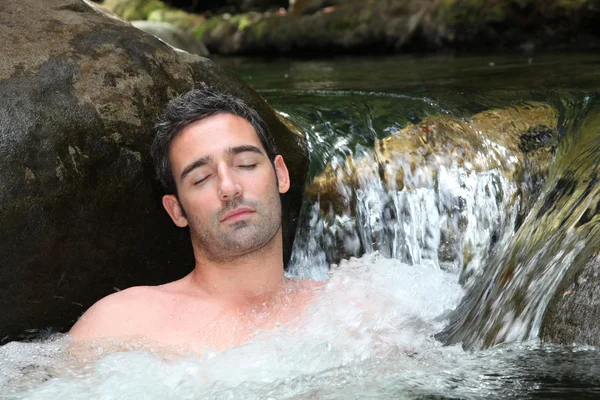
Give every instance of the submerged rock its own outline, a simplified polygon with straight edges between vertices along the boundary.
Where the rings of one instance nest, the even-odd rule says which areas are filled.
[[[286,158],[295,185],[283,199],[286,254],[289,258],[307,165],[302,137],[290,131],[265,101],[247,86],[205,58],[174,50],[159,40],[122,21],[110,18],[92,5],[80,0],[23,1],[3,3],[0,41],[4,44],[0,61],[0,221],[3,228],[0,236],[0,321],[0,342],[33,335],[46,328],[65,330],[88,307],[102,296],[133,285],[162,283],[182,276],[193,267],[193,258],[186,232],[175,228],[160,204],[161,191],[155,179],[149,153],[154,124],[169,99],[204,82],[241,97],[254,106],[268,123],[278,146]]]

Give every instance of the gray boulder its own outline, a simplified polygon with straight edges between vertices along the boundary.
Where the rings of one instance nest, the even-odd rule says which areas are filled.
[[[148,153],[153,136],[153,125],[169,99],[204,82],[239,96],[255,106],[267,121],[283,154],[287,157],[295,185],[284,199],[284,233],[288,257],[299,209],[298,204],[307,167],[307,159],[301,136],[290,131],[263,99],[248,87],[209,60],[186,53],[177,52],[156,38],[105,14],[83,0],[5,1],[0,6],[0,40],[3,44],[0,59],[0,252],[0,343],[37,334],[44,329],[65,330],[96,300],[110,293],[133,285],[156,284],[181,277],[193,267],[193,257],[186,231],[176,229],[160,205],[161,191],[156,180]]]

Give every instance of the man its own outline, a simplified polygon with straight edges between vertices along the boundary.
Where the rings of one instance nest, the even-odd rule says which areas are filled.
[[[157,287],[133,287],[105,297],[90,308],[71,329],[70,333],[75,340],[110,338],[125,340],[142,338],[171,347],[200,352],[207,346],[219,350],[244,343],[257,331],[276,329],[299,315],[314,293],[316,282],[285,279],[283,267],[280,195],[289,189],[290,184],[288,171],[282,156],[278,155],[265,123],[256,112],[239,99],[204,87],[170,101],[158,126],[152,152],[158,176],[167,193],[163,198],[163,206],[178,227],[189,227],[195,259],[195,267],[191,273],[179,280]]]

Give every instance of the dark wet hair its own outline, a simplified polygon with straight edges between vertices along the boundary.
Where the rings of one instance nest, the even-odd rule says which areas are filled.
[[[167,193],[177,193],[176,186],[169,157],[170,144],[182,131],[186,127],[195,122],[217,114],[232,114],[246,119],[253,127],[269,159],[273,162],[277,154],[277,149],[266,124],[256,111],[247,105],[242,99],[204,85],[199,89],[192,90],[170,101],[167,105],[163,114],[156,125],[156,134],[151,149],[151,153],[158,179]]]

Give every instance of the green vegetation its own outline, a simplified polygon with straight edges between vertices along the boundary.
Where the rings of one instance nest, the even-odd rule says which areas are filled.
[[[254,38],[258,40],[262,38],[265,32],[265,30],[267,26],[267,21],[263,19],[249,26],[250,31],[254,37]]]
[[[594,31],[592,27],[597,10],[591,7],[592,0],[422,0],[411,2],[404,0],[338,0],[326,9],[319,9],[325,2],[312,6],[310,14],[296,15],[289,13],[254,12],[214,14],[194,14],[172,8],[159,0],[106,0],[103,5],[127,20],[144,19],[171,23],[200,40],[210,38],[212,45],[228,52],[250,52],[271,47],[287,53],[302,50],[315,49],[320,51],[332,46],[351,53],[356,49],[363,51],[373,44],[378,50],[397,51],[401,48],[428,48],[440,47],[486,49],[489,44],[497,43],[499,47],[537,46],[541,47],[559,45],[563,42],[573,43],[579,32]],[[240,0],[222,0],[222,10],[240,10]],[[594,43],[576,41],[584,47],[595,47]]]
[[[225,21],[224,17],[219,16],[215,16],[206,20],[205,22],[197,25],[193,27],[190,31],[196,39],[202,39],[207,32],[212,32],[217,26]]]
[[[168,6],[159,0],[105,0],[102,4],[102,6],[115,13],[125,20],[143,20],[147,19],[149,15],[157,10],[166,10],[175,11],[174,9]]]

